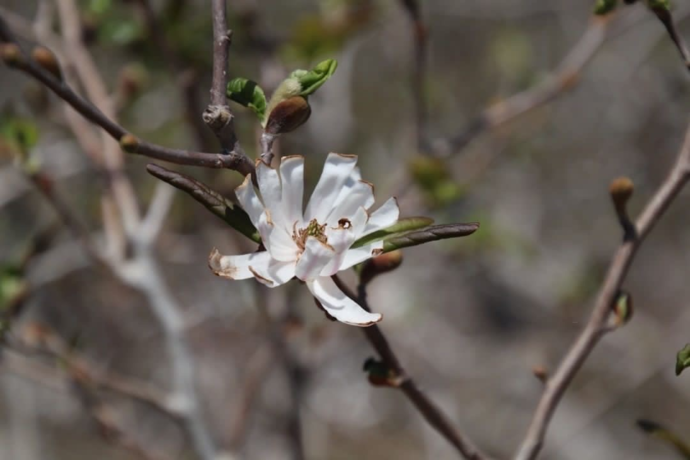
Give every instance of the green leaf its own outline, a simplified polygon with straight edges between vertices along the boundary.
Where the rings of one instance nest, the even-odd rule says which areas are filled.
[[[352,248],[357,248],[369,243],[383,239],[389,236],[423,228],[432,225],[434,221],[433,219],[426,217],[410,217],[401,219],[395,224],[385,229],[374,232],[359,239],[352,246]]]
[[[394,250],[418,245],[439,240],[467,236],[475,232],[479,227],[479,223],[470,223],[466,224],[450,224],[430,226],[421,230],[417,230],[400,234],[395,234],[383,239],[384,243],[383,252],[389,252]]]
[[[229,225],[242,234],[255,242],[260,243],[261,239],[258,232],[251,222],[246,212],[216,191],[190,177],[167,169],[155,164],[150,164],[146,167],[148,172],[159,179],[185,192],[215,215],[223,220]]]
[[[263,89],[254,81],[243,78],[235,78],[230,81],[227,86],[227,90],[226,94],[229,99],[252,110],[262,122],[265,120],[267,103]]]
[[[636,422],[639,428],[646,433],[659,439],[669,444],[675,448],[681,456],[687,460],[690,460],[690,446],[681,438],[673,432],[656,422],[648,420],[641,419]]]
[[[12,270],[3,270],[0,274],[0,310],[3,310],[8,304],[10,302],[24,290],[26,286],[26,282],[20,277],[16,271]]]
[[[337,61],[333,59],[329,59],[321,62],[315,67],[311,71],[297,70],[291,73],[290,78],[296,79],[299,83],[301,87],[301,91],[298,95],[307,96],[312,94],[320,87],[334,74],[337,67]]]
[[[686,344],[684,348],[680,350],[677,354],[676,364],[675,371],[677,376],[681,374],[685,368],[690,367],[690,344]]]
[[[0,137],[4,140],[8,147],[17,153],[26,154],[37,144],[39,135],[37,126],[31,121],[27,119],[17,118],[9,118],[0,121]]]
[[[599,15],[604,15],[609,13],[613,11],[617,6],[618,0],[597,0],[595,4],[594,10],[594,14]]]

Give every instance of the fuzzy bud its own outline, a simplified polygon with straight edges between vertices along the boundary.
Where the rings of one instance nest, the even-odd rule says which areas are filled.
[[[360,274],[360,282],[363,284],[367,284],[377,276],[383,274],[390,272],[398,268],[402,264],[403,258],[402,251],[400,249],[385,253],[367,260],[362,267]]]
[[[50,73],[59,80],[62,80],[62,73],[58,62],[54,54],[50,50],[46,48],[41,46],[36,46],[32,51],[32,57],[42,68]]]
[[[268,118],[265,129],[266,133],[277,135],[290,132],[296,129],[308,120],[311,114],[311,109],[305,97],[299,96],[294,96],[282,101],[273,108]]]

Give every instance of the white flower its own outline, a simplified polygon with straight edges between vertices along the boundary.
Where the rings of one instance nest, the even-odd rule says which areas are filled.
[[[351,249],[352,244],[361,237],[392,225],[398,220],[399,210],[396,200],[392,197],[371,215],[367,211],[374,203],[373,185],[361,179],[356,156],[331,153],[327,159],[320,179],[304,212],[303,207],[304,172],[304,156],[283,157],[278,171],[258,160],[256,174],[260,196],[256,192],[248,175],[236,191],[238,200],[259,232],[266,251],[234,256],[223,256],[214,249],[209,258],[209,266],[218,276],[239,280],[253,277],[269,287],[279,286],[296,277],[304,282],[329,315],[344,323],[359,326],[369,326],[381,320],[382,315],[367,312],[343,293],[330,277],[335,274],[380,253],[383,247],[382,240]]]

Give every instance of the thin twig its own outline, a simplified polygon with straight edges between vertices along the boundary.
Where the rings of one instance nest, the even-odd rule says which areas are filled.
[[[542,447],[547,429],[556,408],[566,390],[589,355],[603,335],[608,331],[607,324],[611,307],[628,272],[637,251],[646,237],[690,178],[690,128],[687,129],[684,142],[675,165],[666,179],[649,202],[636,222],[637,238],[623,242],[613,257],[605,279],[597,296],[590,319],[546,385],[525,438],[516,455],[515,460],[531,460],[537,457]]]
[[[690,70],[690,52],[682,36],[678,32],[674,22],[673,17],[670,11],[663,7],[653,7],[650,8],[664,26],[669,36],[679,52],[685,66]]]
[[[467,439],[460,433],[448,416],[443,413],[440,407],[430,400],[411,377],[407,374],[382,331],[377,324],[361,329],[383,361],[396,375],[396,384],[432,427],[442,435],[466,460],[489,460],[488,456],[482,453]],[[366,286],[361,283],[358,287],[358,295],[356,295],[335,275],[333,279],[341,290],[349,297],[360,304],[366,311],[371,311],[367,299]]]
[[[175,149],[153,144],[132,136],[132,142],[125,149],[128,153],[137,154],[160,160],[178,164],[214,168],[224,168],[236,170],[244,176],[254,171],[254,164],[243,152],[231,151],[226,154],[209,153]],[[43,84],[70,105],[88,120],[104,129],[110,136],[119,141],[130,133],[124,128],[106,116],[97,108],[74,92],[67,84],[59,80],[40,66],[23,52],[21,61],[10,65],[31,76]],[[2,17],[0,17],[0,43],[16,43]]]

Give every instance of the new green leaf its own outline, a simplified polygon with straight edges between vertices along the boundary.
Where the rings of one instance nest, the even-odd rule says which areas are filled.
[[[337,67],[337,61],[333,59],[329,59],[319,63],[316,67],[310,71],[298,70],[294,71],[289,77],[294,78],[300,83],[301,89],[300,95],[305,96],[311,95],[320,87],[334,74]]]
[[[226,94],[229,99],[252,110],[262,122],[265,120],[267,101],[263,89],[255,82],[245,78],[234,78],[228,84]]]
[[[677,354],[676,364],[675,371],[677,376],[681,374],[685,368],[690,367],[690,344],[686,344],[684,348],[680,350]]]

